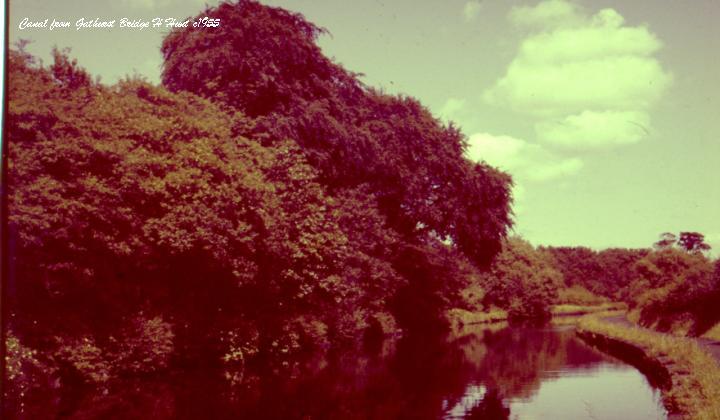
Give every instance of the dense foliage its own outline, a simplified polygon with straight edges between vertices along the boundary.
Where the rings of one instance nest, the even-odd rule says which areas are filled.
[[[459,291],[494,257],[509,226],[509,176],[486,165],[473,163],[463,158],[464,138],[457,129],[443,125],[413,98],[386,95],[361,85],[358,78],[323,56],[314,42],[319,30],[300,16],[245,0],[206,11],[223,18],[223,31],[172,32],[163,45],[166,89],[130,77],[110,87],[97,82],[64,52],[54,51],[54,64],[45,68],[21,48],[10,50],[7,128],[9,148],[8,182],[11,273],[7,291],[15,366],[36,373],[12,377],[15,391],[58,379],[67,384],[103,383],[118,377],[151,373],[175,365],[203,366],[224,363],[241,377],[246,363],[261,360],[280,369],[292,369],[292,359],[307,351],[324,351],[362,337],[385,334],[401,327],[407,331],[442,330],[445,310],[461,301]]]
[[[585,247],[546,247],[541,249],[550,254],[554,260],[556,268],[562,273],[566,287],[581,287],[595,294],[623,301],[631,284],[638,276],[635,263],[646,255],[649,251],[645,249],[631,249],[611,248],[600,251],[596,251]]]
[[[510,316],[514,318],[540,318],[550,316],[550,307],[555,301],[558,295],[558,290],[563,284],[563,278],[561,272],[557,270],[548,255],[537,249],[527,242],[514,236],[505,241],[502,250],[493,263],[490,270],[482,275],[479,281],[485,291],[484,302],[486,306],[493,305],[507,310]]]
[[[630,303],[640,311],[640,321],[646,325],[651,325],[663,331],[671,330],[693,335],[700,335],[720,320],[720,314],[717,310],[717,299],[720,295],[720,284],[713,277],[713,264],[709,259],[700,253],[683,251],[679,249],[666,248],[651,253],[637,263],[639,277],[632,285],[630,291]]]
[[[554,303],[595,303],[604,297],[627,300],[640,311],[643,322],[662,326],[690,313],[695,333],[713,323],[714,303],[720,294],[720,264],[707,260],[702,234],[665,235],[655,251],[553,247],[537,249],[519,238],[505,238],[511,223],[509,176],[485,164],[465,159],[465,138],[457,128],[443,124],[414,98],[389,95],[361,84],[360,78],[324,56],[314,41],[324,31],[295,14],[245,0],[206,9],[201,16],[222,19],[223,26],[212,31],[174,29],[163,42],[163,86],[154,86],[139,78],[127,78],[110,87],[96,81],[65,52],[54,50],[54,64],[42,66],[20,46],[9,51],[6,131],[9,148],[7,180],[10,264],[7,286],[9,387],[4,388],[13,414],[22,411],[23,400],[40,388],[57,388],[59,384],[101,384],[120,377],[147,375],[174,366],[224,366],[230,380],[242,379],[248,363],[266,364],[274,372],[291,371],[300,357],[402,330],[410,337],[445,330],[447,309],[478,311],[501,307],[513,318],[544,318]]]
[[[391,270],[374,269],[372,278],[363,277],[363,265],[374,258],[363,253],[363,242],[352,243],[342,228],[341,207],[355,207],[351,197],[329,198],[315,179],[315,170],[307,165],[291,141],[268,147],[232,134],[230,128],[245,123],[242,117],[228,115],[204,100],[189,94],[175,95],[137,80],[126,80],[110,88],[88,84],[75,90],[57,80],[48,70],[31,65],[31,58],[20,52],[11,52],[10,128],[10,222],[15,246],[11,304],[19,315],[13,325],[31,344],[61,348],[48,333],[88,338],[99,346],[140,319],[173,323],[177,343],[191,354],[192,347],[211,355],[230,327],[247,326],[242,335],[250,352],[273,345],[279,337],[298,336],[287,330],[289,321],[307,313],[315,315],[301,322],[326,324],[328,335],[349,335],[344,318],[373,305],[373,299],[360,303],[363,282],[372,282],[376,290],[393,293],[383,281],[393,277]],[[375,247],[384,248],[393,240],[390,234],[384,235],[379,215],[369,206],[365,207],[366,225],[375,228]],[[258,322],[262,323],[265,334],[257,339]]]
[[[165,58],[162,83],[171,90],[193,92],[253,118],[252,135],[271,145],[276,139],[291,138],[301,146],[310,164],[319,169],[322,182],[332,192],[364,185],[376,198],[378,206],[392,228],[406,237],[423,237],[431,233],[438,237],[451,239],[457,247],[478,263],[486,264],[498,250],[509,223],[508,191],[509,177],[484,164],[473,163],[464,158],[465,140],[457,128],[444,126],[413,98],[387,95],[362,85],[357,77],[323,55],[314,41],[322,30],[305,21],[301,16],[246,0],[235,3],[225,3],[205,11],[202,15],[223,20],[222,27],[212,31],[196,31],[191,28],[174,30],[163,42],[162,51]]]
[[[720,282],[713,277],[713,262],[703,253],[710,248],[704,241],[704,236],[696,232],[681,232],[679,236],[671,233],[663,233],[652,249],[624,249],[614,248],[598,251],[582,247],[549,247],[541,249],[553,256],[555,266],[562,274],[567,288],[560,291],[561,300],[569,299],[579,304],[583,299],[581,289],[586,289],[595,294],[628,303],[637,314],[641,323],[661,330],[694,335],[700,335],[720,321],[720,315],[715,306],[720,293]]]

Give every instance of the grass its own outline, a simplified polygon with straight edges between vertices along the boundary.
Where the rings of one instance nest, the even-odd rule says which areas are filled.
[[[699,336],[702,338],[716,341],[720,341],[720,321]],[[678,336],[687,336],[690,329],[689,323],[684,325],[677,321],[669,333]],[[628,312],[627,317],[629,321],[640,325],[640,309],[634,309]]]
[[[508,312],[502,309],[494,308],[480,312],[470,311],[458,308],[455,308],[448,311],[447,316],[449,320],[454,327],[461,328],[465,326],[480,324],[486,324],[504,321],[508,321]],[[551,310],[552,317],[584,315],[592,313],[607,314],[613,311],[624,311],[627,305],[620,303],[604,303],[597,305],[580,305],[570,304],[554,305]]]
[[[461,325],[468,325],[490,323],[507,320],[509,315],[506,311],[498,309],[492,309],[488,311],[478,312],[467,311],[467,310],[456,308],[451,310],[448,312],[448,316],[452,321],[454,323],[458,323]]]
[[[591,305],[563,304],[553,306],[550,313],[554,316],[564,316],[583,315],[591,313],[619,310],[623,310],[628,307],[622,303],[614,303],[608,302],[603,304]]]
[[[662,393],[666,407],[672,411],[676,411],[687,418],[701,420],[720,419],[720,367],[713,357],[701,348],[691,339],[658,333],[635,327],[628,327],[603,321],[595,316],[587,316],[581,320],[578,327],[579,331],[591,332],[631,344],[641,349],[650,357],[660,362],[668,371],[672,379],[672,387]]]

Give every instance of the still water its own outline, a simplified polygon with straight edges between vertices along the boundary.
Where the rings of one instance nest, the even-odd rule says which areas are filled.
[[[322,356],[302,363],[278,365],[263,372],[222,372],[205,369],[192,372],[180,372],[158,379],[148,379],[122,383],[105,392],[69,393],[55,402],[53,416],[76,418],[151,418],[156,420],[168,418],[209,419],[237,418],[260,419],[593,419],[666,419],[666,413],[660,401],[660,395],[636,369],[591,348],[575,337],[573,326],[515,327],[497,325],[464,331],[449,338],[426,339],[408,337],[383,343],[357,352]]]

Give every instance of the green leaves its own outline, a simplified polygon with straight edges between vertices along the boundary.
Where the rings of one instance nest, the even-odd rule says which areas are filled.
[[[505,243],[501,252],[493,263],[489,272],[480,281],[486,291],[485,304],[493,304],[507,309],[511,317],[525,318],[544,317],[549,315],[549,310],[557,295],[557,289],[563,286],[563,280],[562,275],[555,267],[552,260],[543,251],[534,249],[531,244],[519,238],[510,238]]]
[[[9,52],[10,226],[18,247],[13,256],[17,282],[12,303],[23,316],[16,327],[31,336],[30,322],[40,321],[38,341],[43,334],[92,339],[83,358],[95,360],[108,352],[108,331],[116,331],[121,349],[158,346],[169,350],[168,340],[153,344],[147,334],[175,337],[174,351],[190,357],[227,352],[252,336],[253,348],[274,354],[273,343],[284,343],[279,355],[302,350],[308,342],[318,344],[356,339],[379,313],[387,326],[388,308],[412,321],[415,309],[424,313],[429,323],[437,322],[468,276],[470,262],[486,265],[497,252],[510,224],[508,175],[464,158],[465,138],[456,128],[445,126],[414,98],[387,95],[364,86],[357,76],[325,57],[314,41],[324,31],[298,15],[247,0],[211,7],[202,15],[223,20],[215,31],[173,30],[163,42],[163,88],[129,77],[110,87],[97,83],[63,51],[54,50],[55,64],[44,68],[22,50]],[[127,323],[141,311],[159,316],[146,322],[150,332],[128,333]],[[229,347],[222,337],[239,336]],[[253,327],[239,331],[236,320]],[[417,267],[402,261],[417,256]]]
[[[309,164],[319,170],[319,180],[330,192],[364,185],[374,196],[390,227],[411,241],[426,239],[431,234],[452,239],[455,245],[479,264],[487,264],[497,252],[510,224],[509,197],[510,177],[483,164],[473,164],[464,158],[465,139],[457,129],[442,125],[414,98],[388,95],[364,86],[358,77],[323,55],[315,42],[321,30],[298,15],[245,0],[236,4],[224,3],[207,11],[208,15],[230,23],[215,31],[175,30],[163,42],[164,67],[163,84],[173,91],[189,91],[256,118],[251,135],[266,145],[290,137],[299,145]]]

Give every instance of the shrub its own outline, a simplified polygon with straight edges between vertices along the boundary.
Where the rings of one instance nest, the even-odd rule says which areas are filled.
[[[551,260],[546,258],[546,254],[535,249],[527,242],[518,238],[511,238],[504,242],[502,250],[491,266],[490,271],[483,275],[481,282],[483,288],[486,292],[484,300],[485,305],[496,305],[507,310],[511,318],[538,318],[547,317],[550,312],[550,307],[557,297],[558,289],[563,283],[562,276],[554,267]]]
[[[637,263],[638,278],[630,288],[632,300],[631,304],[640,311],[640,322],[646,325],[651,325],[661,330],[669,330],[682,327],[684,331],[695,330],[695,326],[688,328],[688,315],[697,321],[701,310],[706,306],[702,303],[715,292],[712,277],[712,264],[702,253],[689,253],[675,248],[666,248],[649,254]]]

